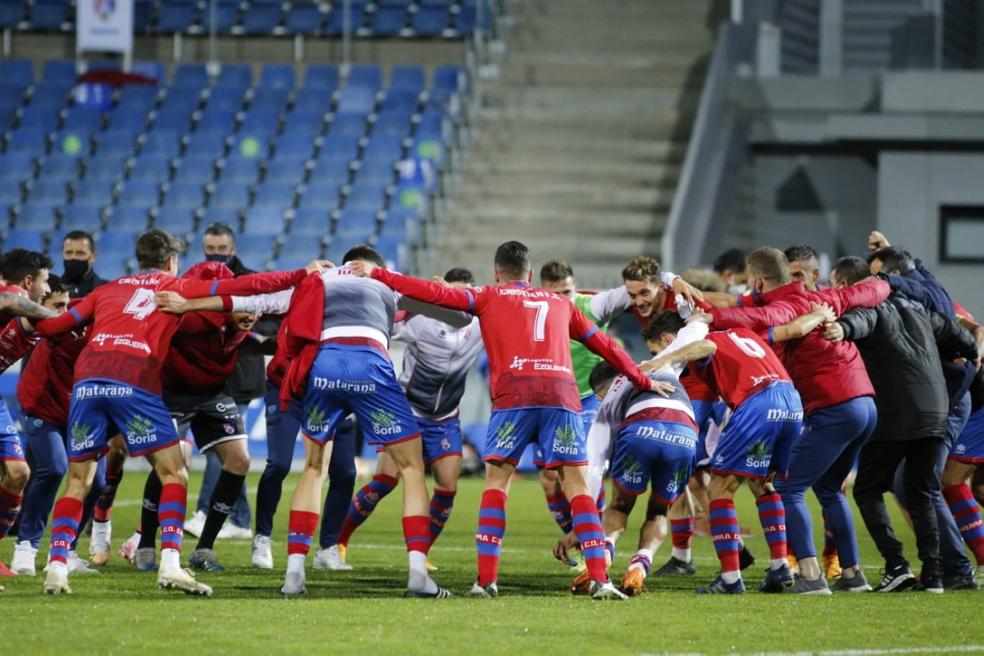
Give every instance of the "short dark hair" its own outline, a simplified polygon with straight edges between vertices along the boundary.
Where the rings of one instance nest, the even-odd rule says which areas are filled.
[[[541,282],[550,282],[554,283],[563,281],[569,277],[573,278],[573,270],[567,262],[556,260],[551,260],[542,266],[540,272],[540,278]]]
[[[677,311],[664,311],[652,317],[643,330],[643,336],[646,341],[657,341],[663,333],[677,334],[686,324]]]
[[[910,253],[902,249],[890,246],[877,250],[869,256],[867,261],[869,265],[875,260],[881,261],[885,273],[895,270],[905,273],[914,269],[915,265],[912,257]]]
[[[820,259],[815,249],[808,245],[804,244],[799,244],[788,247],[783,251],[788,263],[807,261],[811,259]]]
[[[61,293],[68,293],[69,289],[68,287],[61,277],[51,274],[48,279],[48,285],[50,290],[49,294],[44,297],[46,298],[52,294]]]
[[[69,240],[87,240],[90,250],[94,253],[96,252],[96,248],[94,238],[89,232],[81,230],[72,230],[63,237],[62,244]]]
[[[706,269],[691,268],[684,271],[682,275],[684,280],[702,292],[725,292],[725,282],[713,271]]]
[[[449,283],[460,282],[470,285],[474,285],[474,277],[471,271],[465,268],[457,267],[448,270],[444,275],[444,280]]]
[[[527,276],[531,268],[528,247],[520,242],[516,241],[508,241],[498,247],[495,254],[494,264],[497,269],[508,276],[517,279],[522,279]]]
[[[21,248],[16,248],[7,252],[3,257],[0,271],[7,282],[15,284],[20,282],[27,276],[37,277],[42,269],[51,269],[53,265],[51,258],[46,254]]]
[[[732,248],[718,255],[714,261],[712,267],[716,273],[721,274],[727,270],[735,272],[743,272],[746,267],[746,254],[743,250],[736,248]]]
[[[592,390],[596,393],[608,387],[617,376],[618,372],[607,362],[601,361],[596,364],[589,374],[589,384]]]
[[[232,241],[234,245],[236,241],[235,232],[230,225],[224,222],[217,222],[209,225],[205,230],[204,235],[207,236],[228,236]]]
[[[136,241],[135,252],[138,264],[141,269],[164,269],[169,258],[175,257],[185,249],[185,243],[164,230],[153,228],[140,235]]]
[[[631,260],[622,270],[622,277],[623,281],[639,281],[646,280],[650,282],[658,282],[661,274],[661,268],[659,263],[656,259],[649,256],[637,256]]]
[[[360,244],[348,250],[343,257],[343,263],[355,260],[361,260],[369,262],[377,266],[386,268],[386,263],[383,257],[375,249],[368,245],[364,244]]]
[[[783,252],[773,247],[761,247],[748,255],[747,262],[749,273],[777,284],[785,284],[791,281],[788,260]]]
[[[839,259],[832,268],[831,273],[831,277],[836,276],[837,280],[852,285],[870,276],[869,264],[863,258],[856,256],[846,256]]]

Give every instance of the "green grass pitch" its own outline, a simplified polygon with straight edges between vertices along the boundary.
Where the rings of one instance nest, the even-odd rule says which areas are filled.
[[[227,572],[199,576],[216,590],[209,600],[156,589],[154,575],[137,572],[116,556],[100,575],[72,577],[74,595],[54,598],[41,596],[42,575],[4,580],[8,590],[0,595],[2,654],[66,653],[145,654],[162,653],[487,654],[819,653],[855,655],[941,653],[984,653],[984,592],[806,597],[765,595],[752,591],[741,597],[701,597],[692,592],[716,573],[716,561],[709,538],[694,539],[698,576],[668,580],[649,578],[646,595],[625,603],[597,603],[566,592],[572,575],[549,554],[559,532],[548,513],[536,480],[518,479],[511,490],[498,600],[470,600],[462,597],[474,578],[473,534],[481,482],[464,480],[451,520],[431,556],[440,569],[434,577],[458,596],[446,601],[403,600],[406,561],[399,521],[399,487],[354,537],[348,553],[353,572],[318,572],[308,567],[308,596],[285,601],[278,592],[285,560],[285,529],[293,476],[288,480],[274,535],[276,568],[273,572],[249,569],[249,541],[219,541],[217,550]],[[114,548],[127,537],[137,522],[143,474],[128,472],[118,498],[122,502],[114,512]],[[761,579],[767,552],[750,495],[743,489],[738,496],[739,519],[755,534],[746,542],[760,560],[745,577],[751,591]],[[611,576],[618,580],[635,548],[636,516],[620,544]],[[863,559],[869,580],[878,579],[879,557],[859,522]],[[914,559],[911,533],[896,515],[897,527]],[[0,560],[10,563],[12,540],[0,542]],[[657,566],[668,557],[668,543],[654,559]],[[186,554],[195,544],[189,535]]]

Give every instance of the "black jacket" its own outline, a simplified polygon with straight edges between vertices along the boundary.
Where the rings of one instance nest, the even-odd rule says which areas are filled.
[[[852,309],[837,320],[843,326],[846,339],[856,342],[876,392],[876,404],[879,414],[877,428],[871,440],[894,441],[944,437],[949,406],[949,399],[941,365],[941,358],[976,357],[976,346],[970,333],[949,318],[929,310],[896,291],[889,299],[873,309]]]
[[[72,283],[63,277],[62,279],[68,287],[68,294],[70,298],[75,299],[82,298],[89,294],[93,289],[106,283],[107,281],[98,276],[91,267],[79,281]]]
[[[240,348],[237,364],[234,372],[227,382],[227,391],[238,404],[247,404],[253,399],[264,396],[266,392],[266,365],[262,346],[254,340],[247,339]],[[279,324],[276,320],[264,317],[254,326],[253,331],[266,337],[276,336]],[[225,263],[237,277],[255,272],[245,267],[238,257],[234,256]]]

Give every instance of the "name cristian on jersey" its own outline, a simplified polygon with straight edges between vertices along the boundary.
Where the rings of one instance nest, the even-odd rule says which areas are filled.
[[[679,433],[673,432],[644,423],[639,423],[636,429],[634,436],[642,439],[662,441],[671,444],[693,449],[697,447],[697,439]]]
[[[545,290],[527,288],[507,287],[496,287],[495,289],[500,296],[520,296],[530,298],[552,298],[558,296],[552,292]]]
[[[534,371],[546,371],[561,372],[570,374],[572,372],[571,368],[561,365],[555,364],[551,358],[523,358],[515,355],[513,361],[508,368],[521,371],[525,369],[526,365],[531,365]]]
[[[348,381],[340,379],[331,379],[323,377],[313,376],[313,384],[316,389],[327,390],[337,390],[346,391],[363,394],[369,394],[376,391],[376,383],[371,383]]]
[[[134,388],[130,386],[110,385],[101,385],[97,383],[89,383],[83,386],[78,386],[75,390],[75,396],[76,400],[81,400],[89,398],[97,398],[101,397],[112,398],[128,397],[132,396],[134,392]]]
[[[106,333],[98,333],[92,337],[90,341],[100,346],[104,346],[107,341],[111,341],[111,346],[123,346],[132,348],[150,355],[152,350],[147,343],[135,340],[132,334],[114,335]]]

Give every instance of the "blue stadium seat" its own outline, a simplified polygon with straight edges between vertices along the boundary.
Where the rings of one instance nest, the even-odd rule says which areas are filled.
[[[46,130],[39,128],[22,127],[13,131],[9,140],[7,148],[8,152],[15,152],[31,154],[35,156],[39,155],[44,151],[46,142]]]
[[[129,267],[129,263],[133,258],[133,254],[120,258],[115,256],[111,258],[101,257],[97,266],[100,276],[107,280],[111,280],[122,277],[132,272]]]
[[[228,63],[223,65],[215,85],[220,88],[240,88],[244,89],[252,86],[252,73],[249,64],[234,64]]]
[[[323,122],[323,114],[318,112],[294,111],[287,115],[284,127],[283,134],[288,135],[296,134],[301,135],[310,136],[312,140],[321,130]],[[283,136],[278,141],[278,145],[283,140]]]
[[[29,102],[29,106],[54,108],[59,110],[65,105],[70,87],[67,87],[60,83],[50,83],[45,81],[34,86]]]
[[[324,184],[314,186],[309,186],[300,201],[299,207],[303,209],[310,208],[325,210],[332,210],[339,205],[339,201],[338,194],[339,188]]]
[[[262,6],[254,1],[244,16],[242,25],[243,33],[251,35],[268,35],[273,34],[279,24],[280,10],[279,6]]]
[[[111,231],[102,233],[97,240],[97,248],[101,258],[110,259],[125,259],[133,256],[136,240],[139,234],[135,232],[119,232]]]
[[[223,108],[218,108],[210,106],[205,109],[196,125],[196,132],[210,132],[226,135],[232,132],[235,124],[236,116],[236,111]]]
[[[42,178],[33,181],[28,194],[28,202],[41,202],[49,205],[56,206],[63,204],[66,198],[68,189],[65,181]]]
[[[396,88],[391,88],[387,92],[379,107],[379,112],[380,116],[387,116],[391,115],[405,117],[409,118],[418,111],[419,99],[419,91],[414,89]]]
[[[383,161],[393,164],[402,157],[402,145],[401,140],[394,138],[374,134],[364,152],[362,156],[363,162],[376,162]]]
[[[215,160],[213,155],[207,155],[201,156],[185,154],[175,172],[174,181],[179,182],[193,183],[202,186],[213,179],[215,172]]]
[[[283,112],[287,104],[289,93],[289,89],[284,87],[269,87],[259,86],[253,90],[252,97],[250,104],[250,111],[264,111],[276,114]],[[284,83],[291,81],[285,78]],[[261,81],[261,85],[265,83]]]
[[[186,111],[190,113],[194,112],[199,105],[201,93],[201,88],[194,86],[178,86],[176,81],[176,85],[168,88],[159,111]],[[195,76],[191,75],[191,81],[194,82]]]
[[[329,87],[305,86],[298,91],[294,99],[293,111],[298,111],[323,114],[329,111],[333,100],[332,96],[334,89]]]
[[[243,259],[249,261],[268,261],[272,256],[275,241],[272,241],[269,234],[254,234],[246,233],[238,235],[236,242],[237,254]]]
[[[289,63],[267,63],[262,70],[260,80],[259,90],[269,90],[271,89],[286,90],[284,95],[286,99],[286,91],[292,89],[295,84],[295,69],[293,64]]]
[[[218,183],[209,200],[209,208],[233,209],[240,210],[246,208],[249,204],[249,198],[250,194],[249,185],[241,182],[224,180]]]
[[[291,184],[268,181],[263,183],[257,188],[253,204],[256,207],[273,207],[283,209],[289,208],[293,205],[295,193],[295,186]]]
[[[148,110],[144,107],[140,105],[130,106],[122,103],[107,114],[107,125],[109,129],[128,132],[135,137],[145,128],[147,119]],[[159,127],[159,123],[155,123],[155,127]]]
[[[165,194],[163,206],[190,209],[197,209],[201,207],[203,203],[203,195],[204,191],[201,185],[191,182],[172,182],[169,186]]]
[[[381,90],[383,83],[382,71],[380,67],[375,65],[364,65],[359,64],[351,66],[346,82],[346,87],[361,87],[366,88],[374,92]]]
[[[438,163],[442,162],[444,153],[442,143],[439,139],[423,136],[419,136],[415,138],[409,152],[409,156]]]
[[[444,65],[436,68],[434,72],[434,79],[431,91],[431,96],[439,102],[446,103],[455,94],[459,93],[467,88],[467,77],[462,68],[458,66],[450,65]]]
[[[152,206],[157,204],[159,193],[159,183],[153,181],[129,180],[125,184],[119,198],[120,203],[132,206]]]
[[[327,90],[329,94],[333,91],[338,88],[340,79],[338,67],[334,65],[324,64],[308,65],[305,75],[305,88],[318,89],[323,91]]]
[[[345,24],[344,21],[344,13],[341,3],[335,2],[332,7],[332,11],[325,27],[325,34],[332,36],[339,36],[343,34]],[[360,0],[353,0],[350,6],[349,27],[353,33],[361,27],[364,21],[364,17],[366,12],[366,4]]]
[[[429,107],[421,114],[415,129],[415,135],[420,136],[424,136],[429,138],[444,139],[448,130],[448,124],[444,113],[440,111],[435,111],[433,107]]]
[[[113,130],[111,129],[104,132],[95,134],[96,153],[100,155],[128,155],[133,152],[135,139],[132,134],[128,132]]]
[[[16,108],[12,106],[0,105],[0,134],[5,133],[13,122],[16,115]],[[4,88],[0,86],[0,94],[4,94]]]
[[[158,214],[154,219],[153,226],[177,235],[185,235],[195,230],[195,216],[194,209],[190,208],[183,208],[175,206],[169,206],[161,208]]]
[[[36,0],[31,7],[29,23],[33,30],[44,31],[62,31],[63,24],[66,22],[67,18],[68,3],[58,0]]]
[[[336,234],[340,232],[350,234],[354,232],[360,232],[367,236],[375,232],[376,226],[376,210],[354,209],[346,208],[340,214],[335,229]]]
[[[60,153],[56,153],[46,157],[41,167],[39,175],[42,178],[48,180],[57,180],[63,182],[73,181],[78,178],[79,172],[78,159],[74,157]]]
[[[409,214],[402,208],[397,208],[391,207],[386,213],[383,221],[380,227],[380,235],[400,235],[407,236],[416,235],[419,229],[419,219],[413,214]]]
[[[209,80],[207,70],[205,65],[200,63],[186,63],[178,66],[173,75],[172,86],[176,88],[195,91],[200,91],[209,85]]]
[[[166,77],[166,69],[163,63],[156,61],[135,61],[132,66],[132,72],[154,80],[154,85],[145,85],[156,90],[156,87],[164,84]],[[144,4],[146,0],[139,0],[136,4]]]
[[[312,172],[308,184],[309,188],[317,189],[320,186],[327,186],[337,188],[349,182],[349,171],[347,165],[338,165],[331,162],[321,162]]]
[[[1,188],[12,182],[21,182],[33,176],[34,166],[34,159],[30,154],[24,153],[9,152],[0,155],[0,179],[4,184],[0,185]]]
[[[22,206],[16,220],[16,227],[24,229],[31,229],[43,232],[46,232],[54,229],[57,223],[55,209],[55,205],[45,202],[31,202],[30,200]]]
[[[335,111],[339,114],[356,114],[367,115],[374,110],[376,102],[376,91],[365,87],[355,86],[349,86],[343,90],[337,107]]]
[[[404,266],[402,251],[406,250],[402,239],[390,237],[380,237],[373,246],[387,262],[393,264],[396,270],[402,270]]]
[[[172,131],[180,133],[188,131],[192,120],[193,112],[187,108],[172,106],[166,106],[157,111],[151,130],[159,130]]]
[[[91,154],[91,133],[70,130],[56,133],[50,136],[49,140],[51,144],[50,152],[54,155],[63,155],[75,158],[77,159]]]
[[[320,256],[322,249],[322,244],[321,240],[313,239],[311,235],[299,234],[289,234],[281,246],[278,254],[280,258],[305,258],[308,260]]]
[[[378,5],[385,8],[399,8],[405,10],[409,8],[413,3],[414,5],[414,0],[379,0]]]
[[[221,88],[217,87],[213,87],[206,101],[205,107],[205,111],[223,111],[236,113],[241,109],[243,97],[247,87],[229,86]]]
[[[436,7],[420,7],[413,17],[411,23],[411,28],[415,35],[425,37],[434,37],[441,36],[448,25],[448,20],[449,14],[446,8]]]
[[[170,175],[171,161],[169,158],[152,155],[141,155],[136,160],[130,172],[130,181],[146,181],[159,183],[166,180]]]
[[[257,133],[240,132],[237,136],[230,153],[230,157],[241,157],[247,159],[267,159],[269,152],[268,139],[268,135]]]
[[[100,152],[83,163],[84,178],[85,182],[117,183],[123,176],[124,166],[128,156],[122,154],[106,153]],[[76,192],[78,195],[78,185]]]
[[[105,206],[110,205],[112,202],[114,183],[95,180],[85,180],[76,186],[74,194],[73,203],[86,205]]]
[[[76,105],[69,110],[62,125],[62,129],[77,129],[90,132],[97,130],[101,127],[104,112],[97,108],[81,105]]]
[[[369,243],[375,229],[371,227],[364,227],[344,228],[337,225],[335,232],[332,236],[332,243],[351,244]]]
[[[17,248],[44,252],[44,234],[41,230],[37,230],[29,228],[15,228],[8,231],[6,236],[3,241],[3,248],[5,251]]]
[[[391,114],[380,114],[373,126],[372,133],[373,137],[380,137],[398,139],[402,141],[410,132],[412,126],[410,116]]]
[[[334,135],[342,135],[357,138],[365,134],[367,125],[367,116],[363,114],[336,114],[329,127],[329,134]]]
[[[383,208],[384,200],[384,187],[379,185],[363,185],[355,184],[351,189],[345,200],[345,208],[356,210],[370,210],[377,211]]]
[[[406,23],[406,12],[404,8],[390,7],[383,6],[377,9],[373,15],[370,25],[373,35],[379,37],[387,37],[398,36],[403,29]]]
[[[235,0],[212,0],[214,3],[214,18],[216,31],[219,33],[226,33],[230,32],[237,22],[238,4]],[[202,29],[206,33],[211,30],[213,15],[213,8],[211,2],[203,9],[201,17]]]
[[[22,197],[22,188],[20,181],[6,181],[0,187],[0,207],[8,207],[20,204]]]
[[[264,181],[273,184],[281,184],[295,186],[303,182],[306,173],[305,166],[305,160],[292,161],[278,160],[274,159],[269,162]]]
[[[4,30],[17,28],[23,17],[23,6],[21,2],[0,2],[0,29]]]
[[[102,223],[102,208],[94,205],[86,205],[72,204],[61,209],[62,216],[61,227],[63,231],[82,230],[94,234],[100,230]],[[58,246],[60,249],[60,242]]]
[[[58,120],[59,108],[52,106],[30,104],[32,105],[28,105],[21,117],[19,127],[24,128],[38,128],[48,132],[53,130]]]
[[[213,158],[220,156],[224,153],[227,135],[215,132],[196,132],[191,134],[185,153],[185,157],[209,157]]]
[[[105,227],[106,231],[133,231],[142,232],[148,227],[149,219],[149,207],[118,205],[112,209]]]
[[[416,216],[422,216],[427,209],[428,198],[425,191],[421,185],[406,183],[396,185],[390,200],[390,207],[397,211]]]
[[[77,79],[76,64],[74,60],[64,59],[53,59],[45,61],[42,71],[42,81],[46,83],[57,84],[64,88],[73,85]]]
[[[327,211],[316,208],[303,208],[295,211],[293,219],[291,220],[289,228],[290,234],[315,235],[322,238],[329,232],[330,222],[330,217]]]
[[[372,160],[370,161],[363,161],[356,173],[354,181],[358,184],[371,185],[384,187],[392,182],[395,173],[393,160]]]
[[[310,157],[312,153],[315,136],[306,134],[299,133],[297,134],[284,134],[276,141],[276,149],[274,160],[281,161],[304,161]]]
[[[446,10],[450,9],[451,5],[454,4],[455,0],[420,0],[419,4],[423,7],[432,7],[442,8]]]
[[[154,155],[165,157],[176,157],[180,151],[181,137],[180,133],[176,131],[166,130],[160,130],[158,131],[152,131],[146,134],[141,149],[141,154]]]
[[[249,184],[255,183],[259,176],[259,167],[258,160],[238,157],[236,158],[229,158],[221,172],[220,177],[222,181],[228,181],[241,182]]]
[[[346,165],[354,159],[355,159],[358,153],[358,137],[350,135],[338,134],[329,134],[324,140],[317,157],[317,162],[327,161],[337,163],[343,161]]]
[[[245,213],[242,228],[243,233],[258,235],[266,235],[272,238],[283,232],[284,222],[282,208],[274,206],[265,205],[252,207]]]
[[[159,5],[156,31],[160,33],[179,33],[188,31],[195,23],[197,10],[195,4],[186,0],[164,0]],[[179,80],[177,74],[174,79]]]
[[[246,114],[242,123],[239,128],[239,134],[252,136],[266,141],[276,133],[278,125],[278,115],[276,112],[260,110],[254,110],[251,108]]]
[[[204,227],[214,224],[224,224],[228,225],[234,230],[238,230],[240,221],[240,212],[239,208],[231,207],[209,207],[204,212],[200,224]]]
[[[5,59],[0,61],[0,79],[4,84],[15,85],[23,87],[33,84],[34,80],[33,63],[27,59]]]
[[[149,85],[127,85],[120,91],[119,100],[119,106],[138,108],[142,110],[148,110],[153,107],[156,102],[159,91],[156,87]]]
[[[286,18],[285,25],[287,32],[292,34],[311,35],[317,34],[320,30],[322,21],[322,17],[321,12],[317,4],[311,3],[292,3],[289,8]]]

